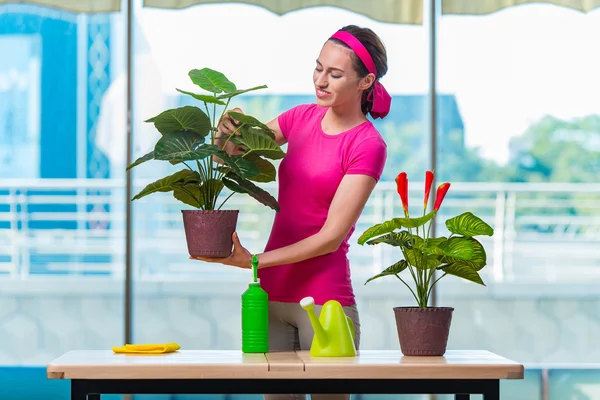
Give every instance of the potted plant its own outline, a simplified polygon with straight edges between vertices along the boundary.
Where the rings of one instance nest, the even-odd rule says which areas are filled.
[[[408,180],[405,172],[400,173],[395,179],[398,193],[401,199],[404,215],[375,225],[367,229],[357,240],[360,245],[367,244],[372,245],[385,244],[400,248],[403,258],[378,274],[368,279],[365,284],[375,279],[386,276],[395,276],[410,290],[418,306],[393,307],[400,346],[403,354],[409,356],[439,356],[445,354],[454,307],[428,307],[429,299],[433,286],[447,275],[453,275],[485,286],[478,272],[486,265],[486,253],[484,247],[475,237],[481,235],[493,236],[493,228],[469,211],[445,220],[450,236],[430,237],[431,227],[450,186],[449,182],[442,183],[437,189],[433,210],[427,213],[429,196],[434,176],[431,171],[426,171],[423,211],[423,216],[412,218],[409,213],[408,200]],[[414,290],[399,274],[407,270],[414,282]],[[438,270],[441,275],[435,279],[434,272]]]
[[[161,135],[152,151],[134,161],[127,170],[151,160],[156,160],[181,166],[180,170],[149,184],[133,197],[132,201],[157,192],[171,192],[174,198],[194,208],[182,210],[188,251],[191,256],[226,257],[232,253],[232,235],[236,228],[239,210],[221,209],[234,193],[246,193],[267,207],[279,212],[279,205],[275,198],[253,182],[273,182],[277,176],[275,166],[269,161],[283,158],[285,154],[276,142],[273,131],[254,117],[240,113],[228,112],[237,122],[237,129],[220,148],[214,144],[218,123],[226,111],[232,98],[246,92],[267,88],[263,86],[240,90],[222,73],[208,68],[191,70],[188,74],[192,82],[208,93],[199,94],[177,89],[181,93],[188,95],[199,101],[204,107],[186,106],[167,110],[145,121],[154,125]],[[223,150],[228,140],[237,145],[240,154],[230,155]],[[224,189],[232,192],[220,202]]]

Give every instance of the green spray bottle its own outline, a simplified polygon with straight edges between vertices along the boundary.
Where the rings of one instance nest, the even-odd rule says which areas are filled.
[[[241,295],[242,307],[242,353],[264,353],[268,352],[268,294],[260,287],[260,281],[257,277],[258,259],[256,255],[252,256],[253,281],[249,284],[248,289]]]

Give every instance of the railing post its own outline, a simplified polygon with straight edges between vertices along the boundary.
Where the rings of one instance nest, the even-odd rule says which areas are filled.
[[[495,208],[494,229],[493,244],[494,242],[493,251],[493,256],[494,262],[492,271],[494,282],[497,283],[502,282],[504,277],[504,239],[505,233],[504,229],[505,219],[505,213],[506,195],[505,191],[498,191],[496,194]]]
[[[20,273],[21,255],[21,248],[23,241],[19,233],[18,214],[18,201],[16,191],[9,187],[9,211],[10,217],[9,221],[10,227],[10,237],[13,244],[11,252],[11,258],[12,270],[11,275],[14,279]]]
[[[373,214],[373,218],[372,223],[375,223],[379,221],[383,221],[384,215],[385,213],[384,209],[385,191],[381,190],[377,190],[374,197]],[[373,252],[373,256],[372,273],[378,273],[382,270],[383,262],[383,246],[373,246],[372,250]]]
[[[504,267],[505,272],[511,280],[514,279],[513,260],[514,243],[516,236],[516,232],[515,228],[516,222],[516,192],[512,191],[507,192],[507,197],[505,223],[505,229],[504,238],[505,242]]]
[[[26,188],[21,188],[16,196],[16,200],[17,214],[21,223],[20,234],[21,240],[21,267],[20,274],[22,279],[28,278],[30,274],[30,268],[29,233],[28,235],[29,227],[28,209],[27,202],[27,197],[24,192]],[[20,204],[20,211],[18,209]]]
[[[386,190],[382,192],[384,213],[384,217],[381,221],[389,220],[393,218],[395,209],[394,204],[395,191]],[[388,266],[394,263],[393,256],[393,247],[387,246],[380,246],[383,252],[382,259],[382,263],[379,270],[378,273]]]

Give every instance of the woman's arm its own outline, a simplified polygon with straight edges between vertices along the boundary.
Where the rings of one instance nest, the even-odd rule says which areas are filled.
[[[298,242],[284,247],[258,254],[259,268],[264,268],[298,262],[336,251],[349,232],[353,224],[357,221],[363,210],[366,203],[376,184],[376,180],[368,175],[353,174],[344,176],[332,201],[325,224],[319,232]]]

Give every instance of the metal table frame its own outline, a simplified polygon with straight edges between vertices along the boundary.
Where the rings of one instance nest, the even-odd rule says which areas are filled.
[[[500,381],[496,379],[302,379],[259,379],[71,379],[71,400],[100,400],[101,394],[243,394],[314,393],[325,394],[342,393],[365,394],[455,394],[455,400],[470,400],[470,394],[482,394],[485,400],[500,400]]]

